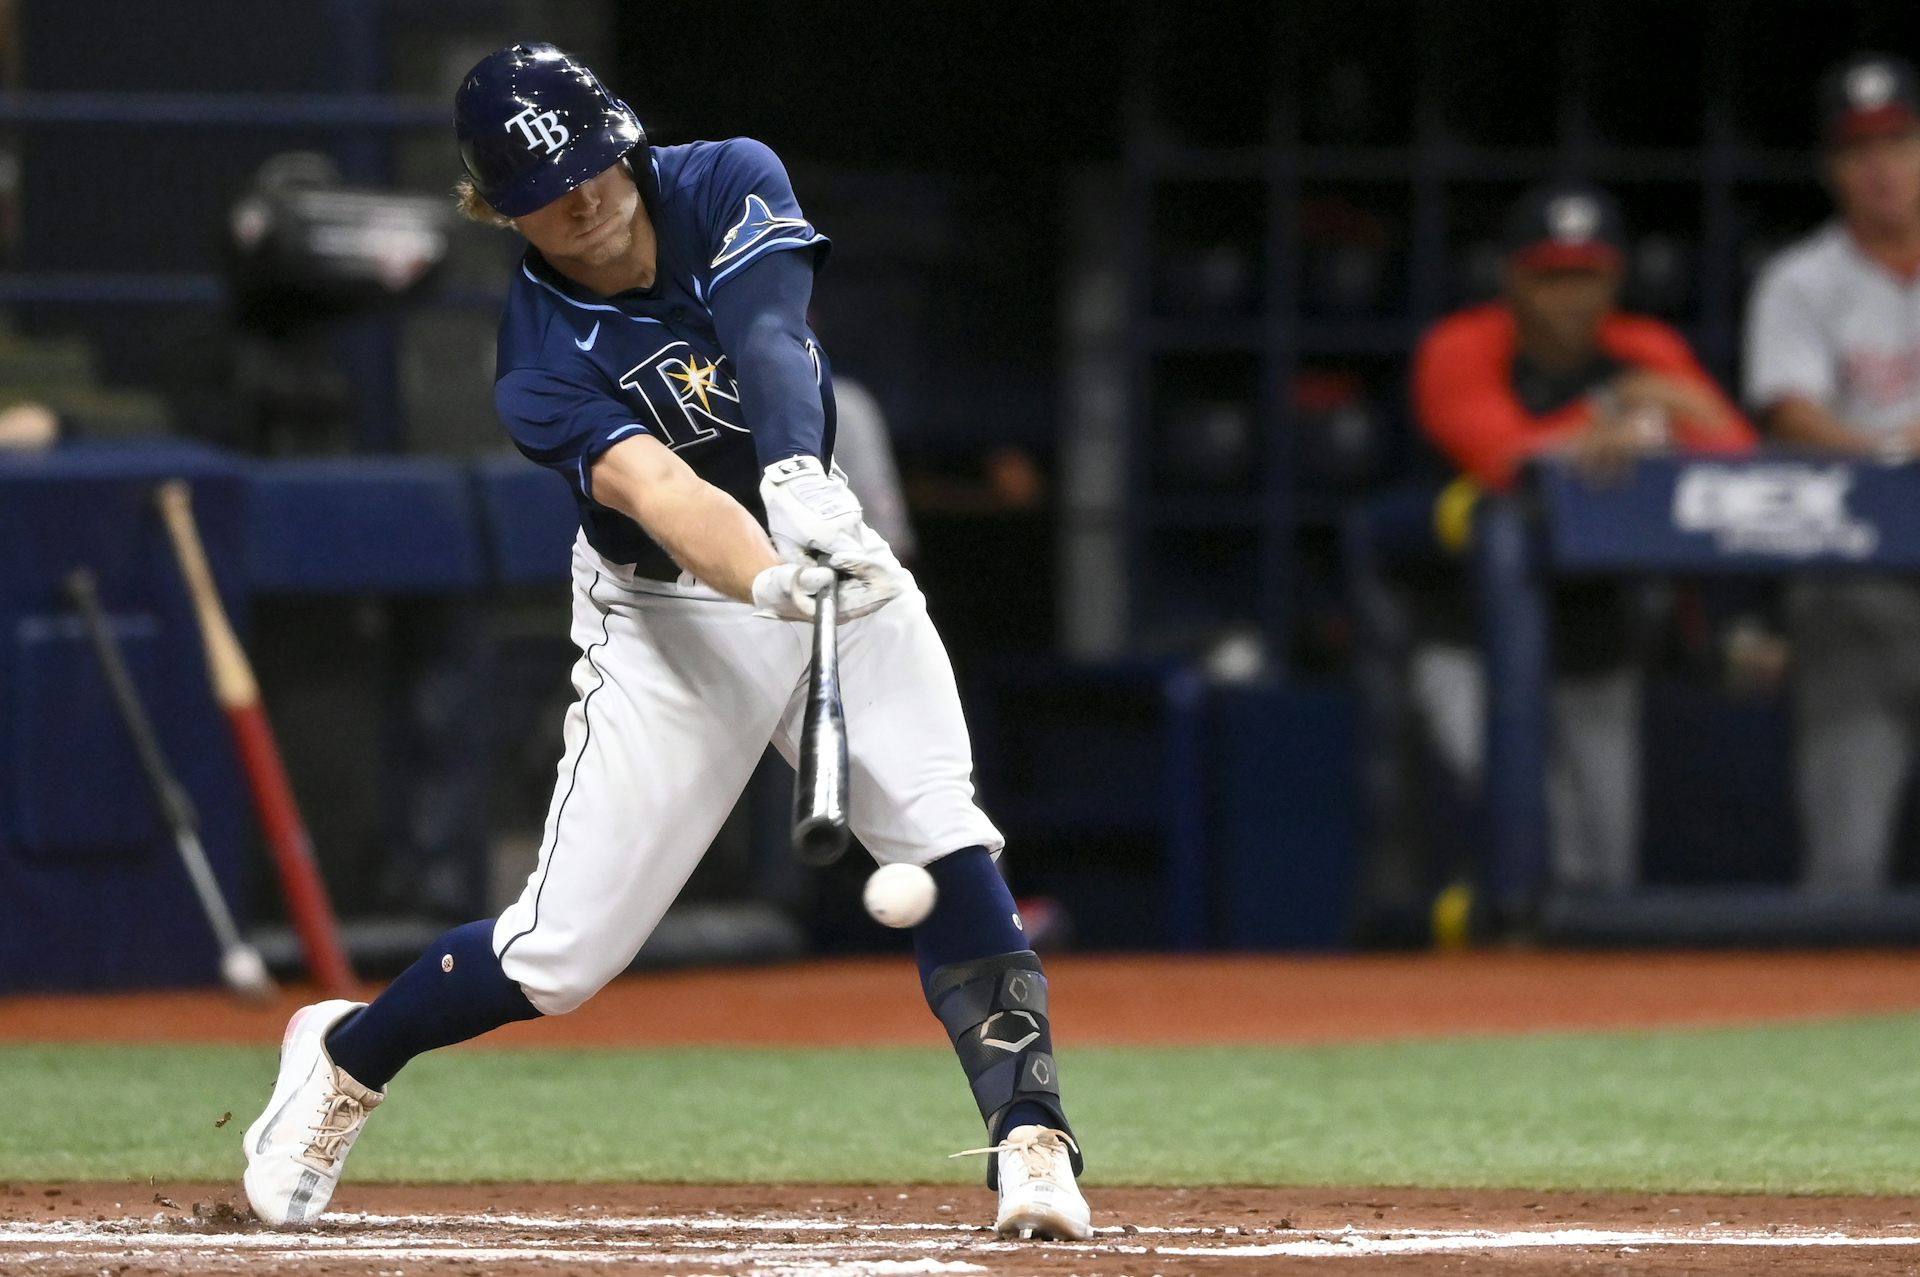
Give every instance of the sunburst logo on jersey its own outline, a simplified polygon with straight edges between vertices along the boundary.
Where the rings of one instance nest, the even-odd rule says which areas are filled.
[[[708,396],[719,389],[717,380],[718,366],[717,362],[702,363],[698,355],[693,355],[677,369],[671,368],[664,370],[668,377],[680,383],[682,388],[678,393],[683,403],[698,399],[701,410],[710,415],[713,410]]]
[[[619,384],[639,397],[653,418],[650,428],[675,451],[717,437],[720,430],[749,433],[739,416],[739,390],[724,357],[713,358],[696,351],[685,341],[671,341],[622,374]]]

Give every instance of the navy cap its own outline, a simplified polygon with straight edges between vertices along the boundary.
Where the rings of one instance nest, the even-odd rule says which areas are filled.
[[[1863,53],[1854,55],[1833,68],[1822,78],[1819,96],[1822,135],[1827,146],[1835,147],[1877,136],[1904,132],[1920,127],[1920,102],[1913,65],[1898,57],[1880,53]]]
[[[1618,270],[1624,265],[1626,250],[1624,222],[1619,206],[1606,191],[1581,181],[1563,181],[1533,188],[1525,193],[1508,213],[1502,245],[1510,261],[1533,270]]]

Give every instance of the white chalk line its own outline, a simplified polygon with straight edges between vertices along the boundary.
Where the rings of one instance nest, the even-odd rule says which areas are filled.
[[[1022,1251],[1032,1244],[995,1240],[973,1225],[944,1221],[921,1223],[708,1216],[351,1215],[330,1216],[319,1226],[302,1231],[200,1232],[185,1218],[173,1229],[155,1229],[149,1221],[94,1222],[56,1221],[0,1224],[0,1259],[29,1262],[85,1259],[107,1254],[159,1258],[224,1251],[283,1261],[332,1257],[387,1261],[450,1259],[486,1263],[686,1265],[690,1260],[719,1269],[845,1277],[979,1272],[982,1265],[932,1255],[961,1251],[981,1257]],[[1540,1248],[1627,1249],[1647,1247],[1872,1248],[1920,1246],[1920,1235],[1862,1235],[1805,1229],[1752,1232],[1713,1227],[1664,1230],[1550,1229],[1545,1230],[1397,1229],[1306,1232],[1283,1240],[1239,1241],[1253,1232],[1242,1229],[1205,1244],[1148,1245],[1134,1240],[1137,1235],[1178,1237],[1182,1244],[1217,1231],[1198,1227],[1143,1226],[1132,1231],[1103,1229],[1090,1244],[1049,1243],[1052,1249],[1096,1255],[1176,1255],[1197,1258],[1331,1257],[1369,1255],[1412,1255]],[[445,1234],[450,1227],[469,1232],[591,1231],[611,1234],[561,1245],[516,1245],[497,1237],[477,1237],[470,1242]],[[617,1235],[654,1230],[814,1233],[804,1240],[663,1239]],[[919,1252],[922,1259],[885,1259],[882,1254],[910,1255]]]
[[[697,1277],[698,1269],[687,1269],[688,1254],[677,1252],[646,1253],[523,1247],[410,1246],[406,1247],[371,1247],[327,1254],[366,1261],[419,1262],[438,1259],[472,1263],[526,1264],[536,1262],[578,1266],[653,1264],[676,1267],[683,1277]],[[724,1269],[747,1269],[766,1277],[882,1277],[915,1274],[970,1274],[988,1271],[983,1265],[961,1261],[907,1260],[836,1261],[799,1259],[769,1262],[749,1252],[726,1256],[701,1256],[698,1262]],[[95,1261],[110,1256],[120,1261],[163,1262],[170,1258],[187,1258],[188,1252],[139,1249],[83,1251],[65,1250],[29,1251],[0,1250],[0,1259],[17,1263]],[[314,1251],[302,1249],[259,1252],[257,1258],[285,1263],[320,1257]],[[191,1252],[192,1257],[205,1256],[207,1247]]]

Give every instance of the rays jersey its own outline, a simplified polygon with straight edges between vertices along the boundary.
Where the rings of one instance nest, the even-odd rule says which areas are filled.
[[[729,357],[719,344],[708,303],[736,274],[767,253],[799,248],[823,263],[830,243],[802,215],[780,160],[764,145],[746,138],[655,148],[636,174],[658,244],[655,286],[601,298],[555,272],[530,245],[516,271],[499,328],[495,396],[497,412],[523,455],[562,474],[572,487],[585,536],[602,557],[658,579],[673,579],[680,571],[633,519],[593,500],[591,469],[597,458],[624,438],[647,432],[675,451],[701,478],[729,493],[765,526],[758,488],[762,471]],[[811,332],[808,339],[826,419],[825,454],[831,456],[835,414],[829,366]]]

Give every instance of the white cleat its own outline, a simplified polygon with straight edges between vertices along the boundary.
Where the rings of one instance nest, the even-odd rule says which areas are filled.
[[[1032,1239],[1083,1241],[1091,1238],[1090,1210],[1075,1181],[1070,1155],[1076,1149],[1069,1134],[1033,1124],[1014,1128],[993,1151],[998,1157],[999,1206],[995,1228],[1001,1235]]]
[[[311,1222],[324,1212],[338,1182],[346,1158],[371,1112],[385,1097],[361,1085],[331,1062],[323,1041],[331,1028],[364,1003],[330,999],[301,1009],[290,1019],[281,1047],[278,1078],[267,1107],[245,1133],[245,1192],[256,1214],[267,1223],[279,1225]]]

